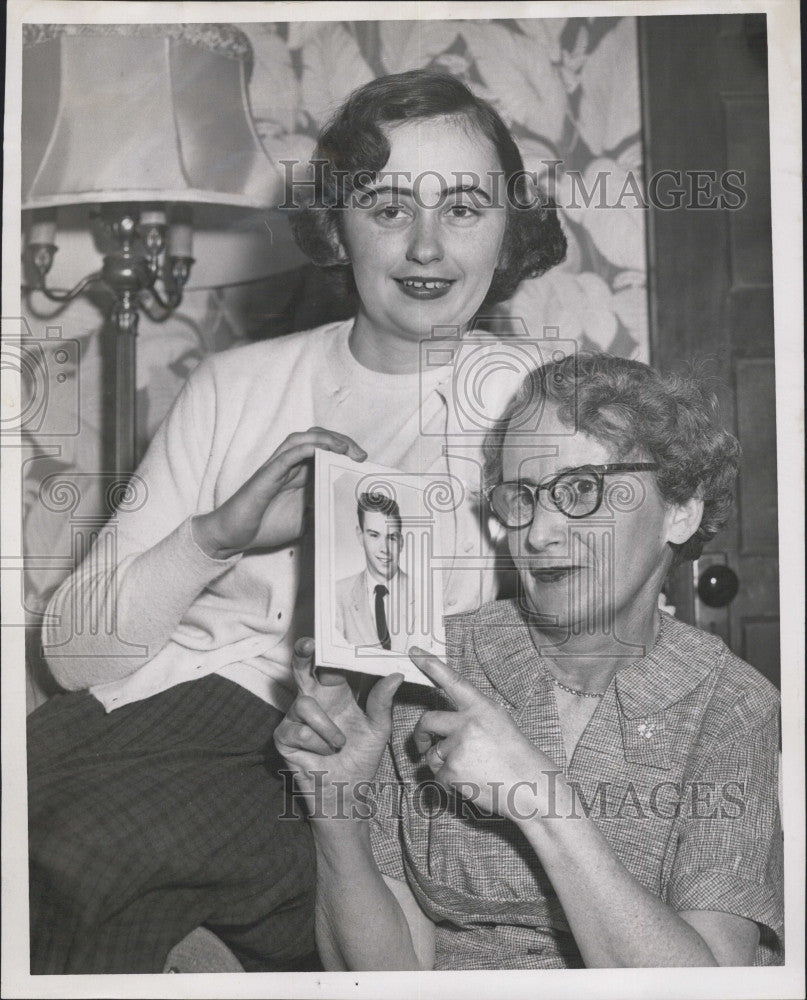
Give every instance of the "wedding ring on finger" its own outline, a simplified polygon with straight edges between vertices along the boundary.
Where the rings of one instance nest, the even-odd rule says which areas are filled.
[[[441,767],[446,763],[446,759],[440,751],[440,741],[437,741],[430,746],[428,753],[432,754],[435,759],[439,762],[439,766]]]

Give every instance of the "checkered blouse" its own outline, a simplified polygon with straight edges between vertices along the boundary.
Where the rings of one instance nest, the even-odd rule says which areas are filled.
[[[778,693],[753,667],[733,655],[720,640],[663,614],[657,645],[645,656],[617,673],[567,762],[553,691],[515,602],[500,601],[447,620],[448,660],[486,695],[506,707],[526,736],[562,768],[578,794],[575,812],[590,815],[628,871],[675,910],[712,909],[734,913],[758,922],[762,933],[754,964],[780,964],[783,958],[783,897],[782,836],[777,797],[778,737]],[[381,872],[408,883],[424,910],[436,923],[436,969],[577,968],[583,964],[556,893],[533,850],[513,822],[484,814],[439,790],[410,736],[423,710],[450,707],[441,692],[405,684],[396,698],[393,735],[376,779],[372,847]]]

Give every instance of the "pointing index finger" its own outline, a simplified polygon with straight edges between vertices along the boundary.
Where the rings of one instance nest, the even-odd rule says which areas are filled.
[[[449,666],[436,656],[418,647],[410,647],[409,656],[413,663],[447,695],[458,709],[465,708],[478,701],[480,693],[474,685],[460,676]]]

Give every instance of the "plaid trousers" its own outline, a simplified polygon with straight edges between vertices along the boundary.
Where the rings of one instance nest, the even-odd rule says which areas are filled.
[[[109,713],[87,692],[57,695],[28,717],[28,757],[31,973],[161,973],[170,948],[202,923],[224,939],[248,970],[282,971],[318,968],[313,927],[315,856],[311,831],[303,818],[282,818],[289,800],[278,770],[284,766],[272,743],[272,734],[283,714],[230,681],[211,675]]]

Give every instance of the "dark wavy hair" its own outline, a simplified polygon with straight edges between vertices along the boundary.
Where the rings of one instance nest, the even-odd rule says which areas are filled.
[[[353,291],[351,267],[340,252],[341,232],[339,204],[345,190],[352,190],[352,181],[360,173],[365,184],[385,166],[390,156],[390,144],[381,126],[407,121],[445,116],[463,120],[491,143],[500,161],[507,189],[507,221],[501,256],[504,265],[497,268],[482,307],[491,306],[510,298],[522,280],[539,276],[565,258],[566,242],[552,199],[530,189],[519,150],[502,119],[490,103],[474,95],[460,80],[445,72],[416,70],[377,78],[351,93],[331,121],[322,130],[311,162],[319,167],[314,169],[314,188],[300,208],[296,192],[287,194],[287,204],[299,206],[290,219],[298,246],[318,266],[343,272]]]
[[[525,413],[540,414],[546,405],[554,405],[561,422],[601,441],[615,445],[617,458],[642,457],[657,464],[656,481],[662,499],[669,504],[681,504],[696,496],[704,505],[700,527],[684,544],[672,544],[675,563],[697,559],[706,543],[727,523],[733,504],[740,454],[739,441],[717,424],[717,398],[706,391],[698,380],[674,374],[664,376],[643,363],[603,353],[585,352],[537,368],[526,377],[501,417],[487,437],[484,446],[484,476],[488,488],[502,481],[502,456],[504,440],[511,422],[517,417],[522,427]]]
[[[389,520],[393,520],[397,523],[398,531],[402,529],[402,521],[400,508],[396,500],[383,494],[363,492],[359,495],[357,503],[357,516],[360,528],[364,530],[364,513],[383,513]]]

